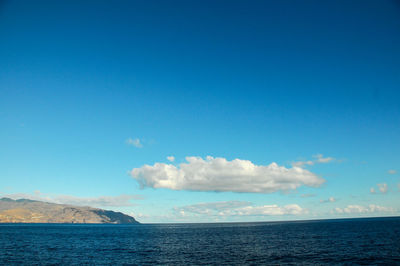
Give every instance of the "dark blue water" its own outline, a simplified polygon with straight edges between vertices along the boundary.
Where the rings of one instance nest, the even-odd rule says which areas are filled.
[[[222,265],[257,264],[365,264],[400,265],[400,218],[376,218],[370,219],[330,220],[318,221],[254,223],[212,224],[117,225],[14,225],[6,224],[0,225],[0,265],[53,264],[77,265],[88,264],[134,264],[139,265],[154,264],[173,265],[206,264]]]

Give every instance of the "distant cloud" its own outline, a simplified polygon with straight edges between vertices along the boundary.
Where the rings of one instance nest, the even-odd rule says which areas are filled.
[[[238,210],[237,210],[239,215],[298,215],[307,213],[307,211],[296,204],[289,204],[291,205],[286,205],[281,207],[277,205],[272,205],[254,206],[250,206],[242,208]]]
[[[379,187],[379,191],[382,193],[387,193],[388,189],[388,187],[386,183],[384,183],[376,185]]]
[[[248,192],[253,193],[270,193],[278,191],[285,191],[294,190],[303,185],[313,187],[319,187],[325,180],[313,173],[305,169],[298,167],[286,168],[275,163],[268,165],[256,165],[247,160],[236,159],[229,161],[224,158],[215,158],[207,155],[206,159],[199,157],[186,157],[187,163],[182,163],[178,166],[162,163],[155,163],[153,166],[149,165],[145,165],[139,168],[134,168],[131,172],[132,177],[138,181],[141,187],[164,188],[175,190],[214,191]]]
[[[392,169],[387,171],[389,172],[388,173],[393,175],[397,173],[397,171]]]
[[[224,202],[202,203],[180,207],[173,208],[175,212],[180,215],[185,215],[192,214],[196,216],[206,215],[207,216],[251,216],[269,216],[292,215],[298,215],[307,213],[308,211],[302,208],[296,204],[291,204],[283,206],[274,205],[270,205],[252,206],[252,203],[248,202],[238,201],[226,201]]]
[[[143,146],[143,145],[140,140],[141,139],[135,138],[136,139],[128,138],[126,142],[129,145],[131,145],[137,148],[142,148]]]
[[[8,197],[14,199],[22,199],[20,198],[42,201],[61,204],[76,205],[82,206],[101,207],[118,207],[131,206],[135,205],[130,200],[138,200],[142,197],[138,195],[128,195],[110,196],[88,197],[79,197],[68,195],[48,195],[35,191],[35,194],[24,194],[26,193],[4,195],[4,197]]]
[[[316,195],[315,194],[307,193],[305,194],[301,194],[300,197],[304,198],[315,197]]]
[[[114,207],[131,206],[135,205],[130,201],[134,199],[137,200],[142,198],[135,195],[127,195],[111,196],[89,197],[88,198],[84,197],[77,197],[66,195],[61,195],[54,198],[55,202],[59,203],[75,205],[99,206],[108,207]]]
[[[385,194],[388,192],[388,185],[385,183],[379,183],[381,184],[377,184],[378,189],[380,193]],[[370,193],[375,194],[379,192],[373,187],[370,188]]]
[[[336,159],[332,157],[323,157],[323,155],[322,154],[318,154],[312,157],[316,158],[314,160],[302,161],[293,162],[292,165],[298,167],[304,167],[308,165],[312,166],[312,165],[324,163],[328,163],[333,161]]]
[[[167,156],[167,160],[171,162],[175,161],[175,157],[173,156]]]
[[[251,204],[250,202],[240,201],[224,201],[222,202],[202,203],[191,205],[189,205],[177,208],[173,208],[177,211],[181,212],[181,211],[193,213],[198,214],[210,214],[214,212],[219,212],[224,211],[231,210],[248,206],[252,205]]]
[[[151,216],[147,214],[139,213],[130,212],[128,215],[129,215],[136,218],[141,219],[146,218],[144,219],[149,218],[151,217]]]
[[[333,158],[331,157],[326,157],[324,158],[322,154],[318,154],[314,156],[316,158],[315,162],[318,163],[328,163],[336,159]]]
[[[336,201],[337,200],[333,197],[329,197],[328,199],[324,200],[320,200],[321,203],[331,203]]]
[[[390,207],[385,207],[377,205],[372,204],[367,206],[353,205],[348,205],[347,207],[343,208],[335,208],[334,211],[335,212],[339,214],[351,214],[360,213],[358,214],[365,213],[384,212],[394,212],[394,209]]]

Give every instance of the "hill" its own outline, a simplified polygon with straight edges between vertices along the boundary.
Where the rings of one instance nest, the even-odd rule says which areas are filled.
[[[68,205],[23,199],[15,200],[8,198],[0,198],[0,223],[82,223],[121,224],[137,224],[138,222],[132,217],[119,212],[110,211],[97,208],[77,206]]]

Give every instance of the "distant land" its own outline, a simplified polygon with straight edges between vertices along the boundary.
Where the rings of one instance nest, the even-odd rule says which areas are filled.
[[[76,206],[60,204],[24,199],[15,200],[8,198],[0,198],[0,223],[70,223],[93,224],[97,223],[102,224],[137,224],[139,223],[132,217],[119,212],[112,211],[89,207]]]

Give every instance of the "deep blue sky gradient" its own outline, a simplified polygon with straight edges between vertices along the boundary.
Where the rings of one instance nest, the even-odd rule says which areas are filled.
[[[395,186],[400,176],[386,176],[389,169],[400,169],[400,3],[395,1],[45,1],[2,1],[0,9],[0,194],[27,193],[38,190],[48,193],[69,194],[83,197],[126,194],[146,194],[149,201],[163,199],[163,193],[177,195],[194,203],[198,202],[196,193],[143,190],[126,173],[133,168],[165,160],[166,155],[174,155],[180,163],[187,155],[248,159],[257,164],[276,162],[281,165],[322,154],[340,159],[340,163],[317,166],[312,170],[329,180],[323,190],[343,198],[364,193],[368,198],[369,188],[377,183],[387,182]],[[206,197],[228,200],[238,197],[255,201],[259,195],[211,194]],[[142,139],[144,148],[136,149],[125,144],[128,137]],[[286,201],[285,195],[267,196],[270,201]],[[186,204],[185,200],[178,200],[173,206]]]

